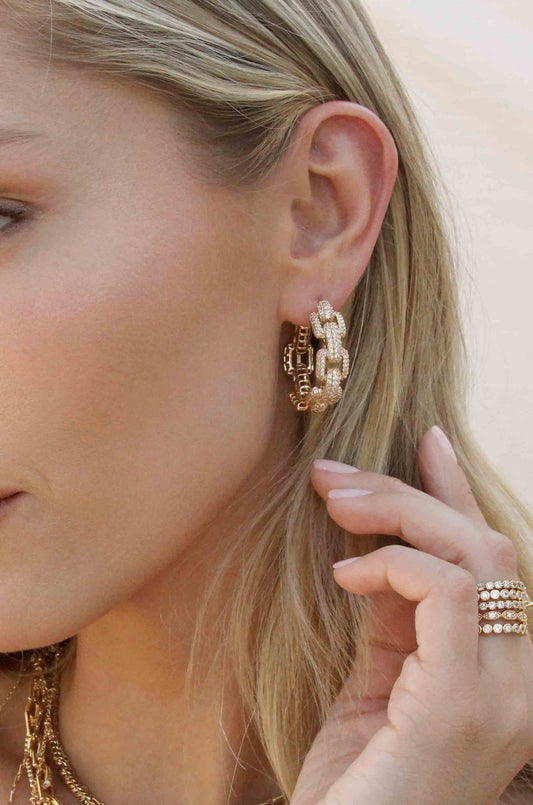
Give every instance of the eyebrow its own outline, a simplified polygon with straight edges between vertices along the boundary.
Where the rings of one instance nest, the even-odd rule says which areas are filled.
[[[29,142],[39,138],[47,138],[47,135],[42,132],[34,131],[11,127],[0,127],[0,145]]]

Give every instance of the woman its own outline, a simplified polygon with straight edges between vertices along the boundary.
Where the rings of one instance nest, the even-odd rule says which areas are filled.
[[[13,802],[124,805],[249,805],[290,800],[291,805],[530,803],[533,747],[533,654],[525,607],[533,588],[532,515],[491,467],[465,422],[464,343],[459,315],[457,275],[435,176],[406,95],[359,2],[349,0],[8,0],[1,23],[1,192],[2,494],[20,492],[2,505],[0,644],[4,700],[0,749],[2,797]],[[491,631],[489,603],[505,605],[504,591],[517,619],[513,633]],[[317,347],[345,362],[327,364],[329,397],[323,390]],[[331,569],[332,562],[357,556],[361,559]],[[287,347],[299,336],[302,352]]]

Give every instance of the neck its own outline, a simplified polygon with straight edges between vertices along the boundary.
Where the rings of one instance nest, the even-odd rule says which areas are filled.
[[[154,800],[161,805],[179,805],[200,802],[212,805],[257,805],[280,791],[260,769],[268,769],[265,759],[252,738],[246,739],[246,724],[241,712],[234,680],[220,669],[220,686],[207,687],[191,702],[184,692],[186,657],[174,644],[172,630],[160,629],[156,635],[155,622],[133,602],[128,602],[78,634],[75,658],[62,675],[59,714],[59,728],[62,741],[79,778],[100,801],[117,805],[141,805]]]
[[[192,699],[186,695],[186,681],[194,619],[216,560],[216,546],[223,550],[225,535],[242,525],[245,514],[237,505],[230,522],[223,512],[180,556],[179,560],[128,600],[122,602],[76,635],[76,653],[61,676],[58,723],[61,740],[78,778],[105,805],[142,805],[155,801],[160,805],[257,805],[280,793],[266,758],[242,708],[236,683],[229,669],[222,666],[214,645],[201,645],[208,661],[216,660],[213,672]],[[281,424],[283,432],[272,438],[267,454],[260,459],[261,471],[269,478],[274,468],[284,464],[293,439],[296,416]],[[257,475],[249,481],[257,483]]]

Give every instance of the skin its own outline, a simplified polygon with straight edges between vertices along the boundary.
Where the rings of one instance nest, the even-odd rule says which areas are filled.
[[[329,461],[315,463],[310,478],[333,520],[353,534],[383,533],[400,537],[410,545],[387,545],[333,570],[336,582],[351,594],[373,595],[372,674],[364,682],[356,663],[306,758],[290,805],[405,805],[495,805],[519,770],[533,757],[533,644],[529,635],[478,635],[477,582],[519,579],[516,550],[510,539],[488,526],[445,434],[440,435],[433,428],[424,432],[418,447],[417,458],[423,490],[416,489],[397,478]],[[531,801],[531,792],[520,792],[511,802],[526,805]]]
[[[303,115],[293,144],[272,180],[259,192],[224,190],[203,184],[191,174],[187,149],[168,107],[142,87],[30,61],[5,28],[0,46],[0,119],[45,132],[48,138],[0,148],[0,198],[27,202],[36,215],[10,235],[0,234],[1,368],[3,431],[0,443],[0,479],[27,492],[1,526],[0,651],[34,647],[78,634],[77,658],[61,682],[60,732],[79,776],[106,805],[186,805],[255,805],[278,792],[257,768],[265,760],[251,739],[241,744],[245,731],[232,678],[220,676],[191,707],[182,696],[193,615],[210,572],[223,555],[225,540],[252,515],[248,490],[260,507],[265,477],[284,466],[297,437],[298,415],[287,400],[290,384],[281,369],[282,346],[323,297],[339,310],[357,285],[376,242],[397,173],[397,155],[392,137],[378,117],[357,104],[332,101]],[[460,467],[428,430],[418,446],[423,491],[372,472],[340,473],[314,467],[310,479],[334,520],[353,533],[395,533],[413,546],[388,546],[334,572],[334,579],[349,593],[377,595],[376,639],[394,638],[398,652],[376,647],[371,686],[362,690],[355,669],[305,760],[291,805],[427,805],[429,791],[433,805],[491,805],[533,751],[532,645],[528,636],[477,637],[476,581],[518,576],[512,543],[487,527]],[[5,802],[24,742],[23,689],[4,710],[0,749],[0,794]],[[330,489],[363,488],[372,493],[358,498],[327,498]],[[57,780],[56,792],[63,805],[77,802]],[[364,712],[354,712],[358,695]]]
[[[282,370],[282,347],[323,297],[341,310],[364,272],[379,233],[397,174],[397,154],[392,136],[378,117],[355,103],[335,101],[312,108],[302,118],[291,147],[271,181],[258,192],[215,188],[192,176],[187,147],[169,107],[145,87],[30,59],[23,40],[6,27],[0,29],[0,124],[44,132],[45,136],[0,146],[0,203],[29,208],[32,217],[9,233],[10,217],[0,217],[1,391],[0,483],[25,491],[8,518],[0,521],[0,652],[36,647],[78,634],[76,662],[62,680],[60,730],[74,767],[96,797],[111,805],[255,804],[279,792],[257,769],[264,760],[251,741],[244,741],[239,763],[234,763],[245,731],[232,679],[225,679],[190,708],[181,696],[193,616],[203,588],[229,536],[253,514],[244,493],[285,463],[297,437],[298,414],[287,401],[291,383]],[[5,801],[21,756],[24,737],[23,708],[27,690],[23,685],[2,712],[0,796]],[[55,790],[64,805],[76,802],[58,781]]]

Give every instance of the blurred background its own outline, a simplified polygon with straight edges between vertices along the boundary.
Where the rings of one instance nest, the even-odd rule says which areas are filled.
[[[451,196],[463,263],[463,311],[471,359],[470,421],[474,432],[489,457],[513,489],[531,505],[533,501],[533,282],[532,239],[533,189],[533,3],[529,0],[362,0],[382,42],[405,83]]]

